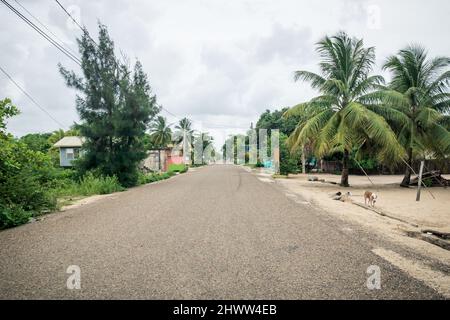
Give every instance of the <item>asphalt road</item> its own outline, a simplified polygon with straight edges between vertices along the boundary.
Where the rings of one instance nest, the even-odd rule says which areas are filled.
[[[0,299],[19,298],[71,298],[200,299],[352,299],[397,298],[402,299],[441,298],[436,292],[421,282],[414,279],[371,252],[371,241],[359,241],[358,237],[345,232],[343,223],[324,216],[308,205],[294,202],[275,184],[262,181],[240,167],[219,165],[199,169],[163,182],[139,187],[66,212],[49,215],[42,221],[0,232]],[[379,266],[381,271],[381,290],[369,290],[366,285],[367,268],[372,265]],[[68,275],[66,270],[72,264],[81,268],[81,290],[69,290],[66,286]]]

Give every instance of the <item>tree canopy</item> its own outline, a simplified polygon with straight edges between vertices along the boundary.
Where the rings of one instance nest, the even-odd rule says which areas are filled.
[[[317,51],[322,59],[319,65],[321,73],[317,74],[307,71],[295,71],[295,79],[309,82],[312,88],[318,90],[319,96],[298,105],[286,112],[286,117],[298,116],[300,120],[294,132],[289,138],[288,142],[293,149],[312,142],[316,154],[320,157],[339,150],[343,153],[341,186],[348,186],[348,176],[349,156],[352,150],[358,150],[367,145],[377,150],[376,155],[380,161],[389,162],[398,161],[398,156],[404,153],[403,149],[396,139],[396,135],[382,115],[385,110],[372,103],[372,94],[377,91],[384,82],[381,76],[371,74],[375,61],[375,48],[371,47],[366,48],[362,39],[351,38],[343,31],[331,37],[327,36],[317,44]]]
[[[153,94],[146,75],[140,62],[136,62],[132,71],[128,63],[120,62],[116,57],[114,43],[110,37],[105,26],[99,23],[99,33],[98,44],[94,43],[86,32],[78,41],[79,49],[82,59],[82,75],[77,75],[73,71],[69,71],[60,65],[60,71],[68,86],[77,90],[76,107],[82,122],[78,125],[81,135],[87,139],[83,147],[84,155],[77,163],[80,170],[85,171],[96,169],[102,174],[110,176],[117,176],[121,184],[125,186],[131,186],[136,184],[138,180],[138,165],[146,156],[144,145],[145,132],[154,116],[160,111],[156,103],[156,96]]]

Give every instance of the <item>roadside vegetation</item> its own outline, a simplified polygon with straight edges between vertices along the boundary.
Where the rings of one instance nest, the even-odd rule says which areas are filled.
[[[194,167],[208,163],[208,158],[194,159],[194,142],[187,138],[201,139],[205,153],[214,157],[213,138],[206,132],[197,132],[192,129],[192,121],[186,118],[181,119],[174,129],[160,113],[161,109],[152,90],[142,65],[137,59],[132,67],[125,57],[117,59],[113,41],[104,25],[99,24],[99,37],[96,45],[86,32],[78,41],[82,62],[81,75],[59,65],[60,72],[67,86],[77,91],[76,107],[81,121],[67,130],[60,129],[49,133],[31,133],[18,138],[7,132],[7,120],[19,114],[19,109],[8,99],[0,100],[0,230],[22,224],[39,215],[57,210],[63,199],[122,191],[130,187],[164,180],[188,170],[185,164],[171,164],[164,173],[161,166],[157,172],[144,171],[139,167],[150,149],[159,150],[159,164],[161,164],[161,152],[169,147],[180,146],[192,151],[184,155]],[[448,164],[450,155],[450,57],[429,58],[423,47],[412,45],[387,58],[382,67],[392,76],[388,84],[382,76],[372,74],[375,64],[375,47],[365,47],[362,39],[355,39],[341,32],[333,36],[326,36],[317,43],[317,52],[320,57],[319,73],[302,70],[295,72],[295,81],[307,81],[317,92],[317,97],[294,106],[261,113],[254,129],[267,129],[269,138],[273,129],[280,131],[280,175],[285,176],[292,173],[305,172],[320,159],[340,161],[341,186],[349,187],[349,171],[354,168],[370,171],[382,166],[391,167],[404,166],[404,177],[401,186],[409,186],[414,161],[432,158]],[[73,169],[64,169],[59,166],[59,152],[53,145],[65,136],[84,136],[83,156],[73,162]],[[250,143],[248,135],[233,136],[234,157],[237,162],[237,143]],[[255,167],[264,167],[260,156]],[[246,152],[245,161],[250,157]]]
[[[150,149],[167,147],[171,139],[164,135],[162,140],[157,138],[152,128],[157,128],[159,123],[166,120],[157,116],[160,110],[140,62],[136,61],[132,69],[127,61],[122,63],[115,55],[114,43],[108,34],[107,28],[100,23],[98,45],[94,43],[86,32],[78,41],[80,54],[82,58],[82,74],[78,75],[59,64],[59,69],[67,85],[78,91],[76,105],[81,121],[69,130],[59,130],[49,133],[33,133],[17,138],[7,132],[7,120],[19,114],[19,109],[8,99],[0,100],[0,230],[23,224],[40,215],[58,210],[61,205],[81,197],[119,192],[131,187],[163,180],[188,170],[186,165],[172,165],[167,172],[159,172],[145,173],[140,168],[140,164]],[[59,150],[52,146],[65,136],[81,136],[85,138],[83,146],[83,155],[73,162],[73,168],[61,168],[59,162]],[[180,125],[190,125],[190,121],[186,119]]]
[[[280,174],[306,172],[308,168],[317,166],[319,160],[340,162],[339,170],[333,173],[341,175],[341,186],[349,187],[349,171],[360,172],[376,172],[383,168],[392,172],[404,167],[404,176],[401,186],[409,186],[412,169],[419,160],[431,159],[442,164],[443,169],[448,167],[450,155],[450,57],[428,57],[425,49],[417,45],[412,45],[387,58],[381,68],[389,72],[391,80],[388,84],[383,77],[372,73],[375,63],[375,47],[365,47],[362,39],[352,38],[343,32],[325,37],[317,43],[317,52],[321,59],[319,66],[320,74],[302,70],[294,72],[294,81],[306,81],[319,93],[316,97],[293,107],[272,111],[266,110],[259,118],[255,129],[267,129],[269,137],[271,129],[280,129]],[[258,160],[257,167],[264,166]]]
[[[52,147],[54,143],[64,136],[72,135],[77,132],[73,130],[42,134],[29,134],[19,139],[15,138],[6,131],[6,123],[7,119],[19,114],[18,108],[13,105],[9,99],[0,100],[0,230],[27,223],[30,219],[59,209],[62,204],[66,204],[72,199],[95,195],[100,195],[123,191],[126,189],[116,176],[103,175],[99,170],[92,170],[82,174],[79,170],[59,167],[59,160],[57,151]],[[167,179],[175,175],[187,172],[189,166],[182,164],[171,164],[167,173],[153,173],[145,174],[140,171],[136,185],[146,184]]]
[[[287,141],[292,151],[309,145],[312,153],[318,158],[329,156],[338,156],[342,162],[341,186],[349,187],[348,175],[351,161],[366,160],[367,164],[376,162],[390,166],[405,164],[405,175],[401,185],[408,187],[414,160],[427,158],[444,159],[448,161],[450,154],[450,136],[449,129],[450,95],[449,91],[450,77],[450,58],[446,57],[428,58],[424,48],[414,45],[401,50],[395,55],[388,58],[382,68],[391,72],[392,80],[386,85],[383,77],[371,73],[375,63],[375,47],[365,48],[362,39],[352,38],[342,32],[330,37],[326,37],[317,43],[317,51],[321,58],[319,74],[306,71],[295,71],[295,80],[307,81],[320,93],[317,97],[293,107],[285,113],[285,118],[300,117],[298,125]]]

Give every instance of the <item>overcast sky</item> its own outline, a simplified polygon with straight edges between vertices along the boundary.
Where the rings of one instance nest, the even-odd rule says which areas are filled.
[[[293,83],[293,71],[303,69],[317,71],[318,56],[314,51],[314,43],[327,34],[332,35],[341,29],[356,37],[363,37],[367,46],[376,46],[379,65],[389,55],[410,43],[419,43],[427,47],[431,55],[450,55],[450,2],[446,0],[385,0],[381,1],[357,0],[184,0],[104,0],[100,1],[74,0],[59,0],[96,37],[97,21],[106,24],[117,48],[132,59],[140,58],[160,104],[180,118],[186,116],[194,120],[195,128],[211,132],[219,146],[225,136],[232,132],[243,132],[266,109],[277,109],[304,101],[313,96],[314,92],[305,84]],[[76,65],[16,16],[4,5],[0,3],[0,65],[8,72],[57,120],[68,127],[78,118],[75,108],[75,91],[66,87],[57,69],[58,62],[77,71]],[[32,132],[43,132],[58,129],[58,125],[28,100],[4,75],[0,73],[0,97],[10,97],[23,113],[9,122],[9,130],[18,136]],[[75,39],[82,32],[73,25],[54,0],[7,0],[23,12],[17,1],[26,8],[77,53]],[[172,123],[178,120],[163,112]]]

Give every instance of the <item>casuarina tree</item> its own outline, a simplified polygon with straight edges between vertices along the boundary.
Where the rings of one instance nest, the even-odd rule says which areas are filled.
[[[143,142],[146,130],[150,122],[159,111],[156,101],[141,63],[137,61],[133,69],[126,63],[117,61],[114,44],[108,33],[106,26],[99,24],[99,33],[98,42],[94,42],[86,30],[78,42],[82,62],[81,66],[82,76],[59,65],[60,71],[68,86],[77,90],[76,105],[81,121],[78,127],[82,136],[86,139],[83,146],[84,154],[77,162],[77,167],[83,172],[94,170],[104,175],[117,176],[121,184],[125,186],[132,186],[137,183],[138,175],[138,165],[146,156]]]

